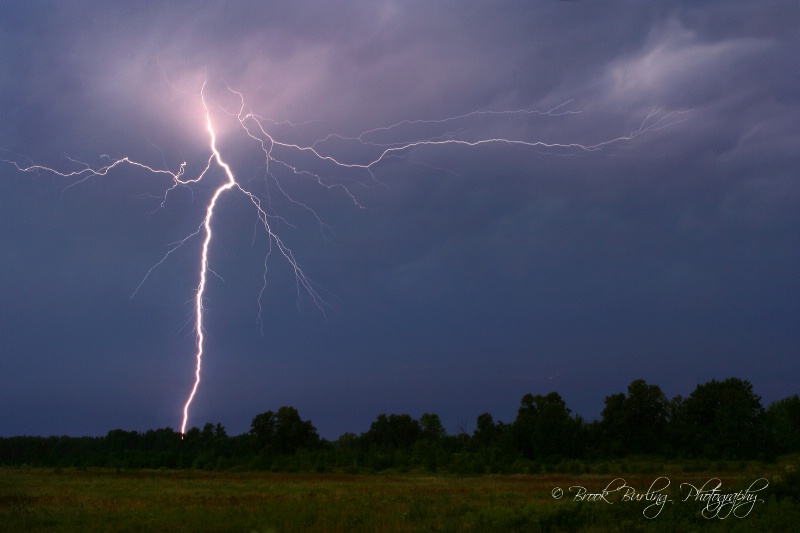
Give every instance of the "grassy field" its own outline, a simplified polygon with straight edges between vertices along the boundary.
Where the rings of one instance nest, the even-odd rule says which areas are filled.
[[[603,473],[543,473],[531,475],[492,475],[469,477],[407,473],[366,475],[185,471],[133,471],[15,468],[0,468],[0,531],[241,531],[245,532],[458,531],[494,532],[513,531],[795,531],[800,518],[800,505],[792,499],[776,500],[771,491],[787,465],[739,465],[729,471],[660,464],[658,472],[627,466],[633,474],[600,468]],[[705,504],[694,500],[682,501],[688,492],[679,490],[681,482],[700,486],[712,477],[722,480],[722,493],[736,492],[763,477],[772,485],[758,494],[760,500],[745,517],[705,518],[699,514]],[[645,518],[642,511],[653,502],[620,501],[621,491],[602,501],[576,502],[570,486],[583,485],[589,494],[601,490],[618,477],[642,495],[660,475],[669,479],[671,500],[654,519]],[[553,498],[554,488],[564,489],[563,498]],[[737,514],[744,515],[747,507],[741,507]]]

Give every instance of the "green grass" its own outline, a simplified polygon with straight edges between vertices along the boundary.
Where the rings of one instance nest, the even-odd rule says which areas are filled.
[[[534,531],[792,531],[800,520],[800,505],[792,498],[776,501],[767,489],[765,502],[757,505],[746,519],[703,520],[698,503],[674,501],[654,521],[642,517],[643,504],[574,502],[568,491],[560,501],[551,497],[552,488],[582,485],[595,492],[620,475],[618,463],[602,466],[586,465],[581,473],[544,472],[530,475],[491,475],[467,477],[414,474],[347,475],[335,473],[316,474],[186,471],[134,471],[16,468],[0,468],[0,531],[255,531],[259,532],[442,531]],[[766,477],[772,486],[785,469],[785,465],[730,464],[731,471],[714,470],[720,464],[696,465],[661,465],[637,468],[635,462],[628,462],[629,474],[622,474],[628,484],[643,492],[658,475],[668,476],[676,496],[680,482],[699,484],[713,476],[722,479],[725,492],[747,487],[756,477]]]

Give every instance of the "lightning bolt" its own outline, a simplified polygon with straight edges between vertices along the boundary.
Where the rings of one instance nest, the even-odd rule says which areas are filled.
[[[213,154],[213,158],[224,171],[227,181],[216,189],[208,205],[205,218],[202,224],[205,235],[201,251],[200,268],[200,279],[195,298],[195,328],[197,343],[195,381],[183,409],[183,418],[181,426],[181,434],[185,434],[189,413],[189,408],[195,396],[201,380],[201,369],[205,336],[203,324],[204,314],[204,307],[203,303],[209,268],[208,263],[209,248],[213,237],[212,222],[217,201],[223,193],[236,185],[236,179],[230,167],[222,158],[216,145],[216,134],[213,127],[209,110],[205,98],[205,81],[200,91],[205,110],[206,126],[210,139],[210,148]]]
[[[296,280],[308,292],[319,308],[321,299],[295,260],[289,249],[285,246],[280,238],[271,230],[267,214],[262,208],[259,199],[240,185],[229,165],[222,157],[217,147],[217,137],[212,123],[211,114],[205,93],[206,81],[201,88],[201,98],[205,112],[205,120],[211,154],[208,164],[198,180],[210,167],[212,159],[223,171],[228,180],[217,188],[208,203],[205,217],[198,232],[202,230],[204,234],[199,266],[200,278],[195,297],[195,314],[196,354],[195,381],[184,406],[181,434],[185,434],[189,416],[189,409],[197,392],[201,379],[201,370],[204,351],[205,334],[203,325],[204,319],[204,294],[210,269],[208,257],[213,234],[212,222],[217,201],[225,192],[234,188],[245,194],[255,207],[265,230],[294,271]],[[262,141],[261,145],[270,160],[269,151]],[[238,122],[244,127],[241,109]],[[247,131],[250,137],[259,140]],[[242,97],[242,109],[245,104]],[[177,180],[178,183],[188,183]]]
[[[321,173],[302,168],[275,154],[276,148],[293,154],[309,156],[318,163],[349,172],[364,172],[376,182],[375,167],[390,158],[406,156],[417,148],[453,145],[471,148],[486,145],[504,145],[528,149],[565,151],[569,154],[600,151],[611,145],[632,140],[646,133],[664,129],[684,120],[683,116],[687,111],[664,111],[661,107],[651,110],[635,131],[592,144],[554,143],[498,137],[467,139],[465,130],[461,128],[422,138],[379,143],[374,137],[399,132],[403,127],[457,126],[461,121],[478,117],[491,117],[541,115],[554,117],[581,112],[566,109],[571,100],[544,111],[520,110],[498,111],[476,111],[441,119],[403,120],[390,125],[367,130],[354,137],[330,134],[307,145],[284,142],[269,134],[267,124],[280,125],[246,110],[244,96],[226,85],[226,89],[239,98],[240,106],[236,112],[224,111],[235,118],[243,132],[260,147],[263,154],[265,176],[288,201],[312,214],[322,227],[326,227],[311,207],[290,197],[271,169],[274,165],[296,177],[306,176],[324,188],[342,191],[356,207],[361,207],[355,195],[342,183],[326,181]],[[287,262],[294,273],[299,299],[304,292],[324,314],[325,303],[301,268],[290,249],[270,225],[270,219],[285,220],[263,206],[261,198],[241,184],[219,150],[207,90],[207,80],[203,80],[200,92],[210,152],[202,171],[193,178],[186,178],[186,162],[181,163],[176,172],[154,167],[126,157],[115,159],[98,168],[70,158],[71,163],[79,166],[78,170],[64,171],[37,164],[24,165],[12,160],[0,159],[24,173],[46,172],[70,180],[64,191],[94,178],[105,176],[125,164],[168,178],[173,183],[164,193],[160,206],[164,207],[168,196],[175,188],[199,183],[215,165],[221,169],[226,180],[216,188],[205,206],[205,216],[195,231],[173,244],[163,256],[151,267],[133,292],[132,298],[147,280],[152,272],[190,239],[203,235],[198,267],[199,280],[194,298],[194,330],[196,341],[194,383],[182,409],[181,434],[185,434],[191,405],[199,389],[206,337],[204,326],[205,295],[209,274],[214,272],[209,265],[209,254],[212,246],[215,211],[219,199],[229,191],[237,191],[245,196],[254,207],[258,220],[268,237],[269,246],[264,263],[263,285],[258,297],[259,313],[258,321],[261,326],[261,304],[267,282],[267,260],[275,249]],[[360,162],[332,156],[325,148],[332,140],[353,143],[374,154],[364,156]],[[170,88],[177,89],[167,80]]]

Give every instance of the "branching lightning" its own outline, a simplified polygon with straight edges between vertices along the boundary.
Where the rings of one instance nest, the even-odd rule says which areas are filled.
[[[290,197],[272,173],[271,166],[277,166],[291,175],[310,178],[322,187],[342,191],[356,206],[361,207],[355,195],[343,184],[326,180],[323,173],[299,166],[275,155],[276,148],[291,153],[313,158],[317,163],[350,172],[366,172],[370,179],[377,181],[374,171],[379,164],[390,158],[405,156],[418,148],[452,145],[470,148],[486,145],[504,145],[529,149],[566,151],[570,153],[595,152],[614,144],[632,140],[641,135],[668,127],[683,120],[683,112],[654,109],[646,116],[637,129],[629,133],[590,144],[570,143],[566,144],[498,137],[467,139],[463,128],[426,137],[388,142],[373,140],[376,136],[393,132],[408,126],[419,127],[457,125],[464,120],[484,116],[489,117],[543,115],[553,117],[581,112],[565,109],[572,101],[567,101],[546,111],[519,110],[503,111],[475,111],[443,119],[425,120],[403,120],[390,125],[367,130],[354,137],[332,134],[306,145],[281,141],[269,133],[266,125],[275,123],[251,112],[246,112],[244,95],[225,86],[241,102],[238,111],[228,114],[235,118],[240,128],[263,152],[265,174],[280,194],[291,203],[311,213],[323,228],[324,223],[311,207]],[[172,184],[165,190],[160,206],[164,208],[168,196],[175,188],[199,184],[213,167],[218,167],[227,179],[215,189],[205,206],[205,215],[196,230],[171,245],[163,257],[150,268],[132,294],[136,294],[154,270],[166,261],[174,252],[191,239],[200,236],[202,244],[197,266],[198,283],[193,301],[194,331],[196,342],[194,382],[183,407],[180,431],[185,435],[191,405],[198,391],[205,348],[206,332],[204,328],[205,296],[209,273],[214,273],[209,264],[209,255],[214,237],[215,212],[219,199],[229,191],[236,191],[244,195],[254,207],[259,225],[268,235],[269,248],[265,256],[263,285],[258,297],[259,311],[266,288],[267,276],[267,261],[273,251],[277,251],[287,262],[294,273],[299,298],[304,292],[324,314],[325,303],[301,268],[290,249],[270,225],[270,220],[284,220],[271,210],[268,203],[241,183],[218,148],[206,81],[199,90],[208,138],[208,155],[202,170],[193,178],[186,177],[188,163],[183,162],[175,172],[145,164],[127,156],[112,160],[106,165],[94,168],[88,164],[70,158],[71,163],[80,166],[78,170],[63,171],[50,167],[36,164],[24,165],[12,160],[2,160],[24,173],[47,172],[69,180],[68,189],[91,179],[107,175],[121,166],[129,165],[169,179]],[[357,161],[331,155],[328,143],[335,141],[357,144],[370,154]]]

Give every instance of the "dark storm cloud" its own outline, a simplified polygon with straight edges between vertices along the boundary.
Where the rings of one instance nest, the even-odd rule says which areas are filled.
[[[346,195],[297,179],[282,182],[298,200],[314,207],[331,230],[321,229],[307,211],[273,199],[297,227],[280,226],[297,257],[334,307],[326,320],[304,299],[298,312],[295,286],[285,265],[272,261],[261,336],[257,319],[264,240],[253,236],[254,215],[241,198],[223,201],[212,263],[220,277],[211,284],[205,375],[190,422],[221,421],[233,432],[245,431],[253,414],[287,404],[296,406],[328,436],[365,429],[380,411],[439,412],[450,428],[487,410],[508,421],[523,393],[559,391],[573,409],[592,419],[602,407],[602,398],[641,376],[672,394],[687,394],[700,381],[734,375],[750,380],[768,401],[797,392],[800,244],[800,187],[798,183],[800,125],[800,11],[795,2],[701,2],[680,7],[660,2],[368,2],[224,3],[164,2],[120,5],[59,2],[3,7],[0,64],[0,158],[70,167],[68,156],[94,164],[128,154],[155,166],[203,165],[208,149],[198,91],[205,76],[214,101],[232,111],[239,102],[223,89],[223,80],[246,97],[247,109],[274,120],[303,123],[274,130],[292,142],[310,142],[334,131],[348,136],[403,120],[440,119],[477,110],[548,109],[568,101],[565,116],[482,117],[447,125],[395,130],[394,135],[443,135],[462,126],[471,138],[501,135],[531,141],[596,143],[634,132],[654,108],[683,121],[593,154],[503,148],[421,148],[375,166],[376,188],[365,173],[342,175],[365,210],[355,207]],[[191,242],[157,270],[133,299],[129,295],[170,244],[198,227],[206,190],[178,191],[157,211],[165,181],[130,169],[68,189],[46,173],[22,174],[4,162],[1,175],[3,342],[2,400],[10,409],[0,419],[0,433],[102,433],[109,429],[173,426],[191,377],[191,304],[197,243]],[[238,171],[252,176],[259,161],[218,111],[226,154],[235,154]],[[324,148],[365,159],[364,148],[330,143]]]

